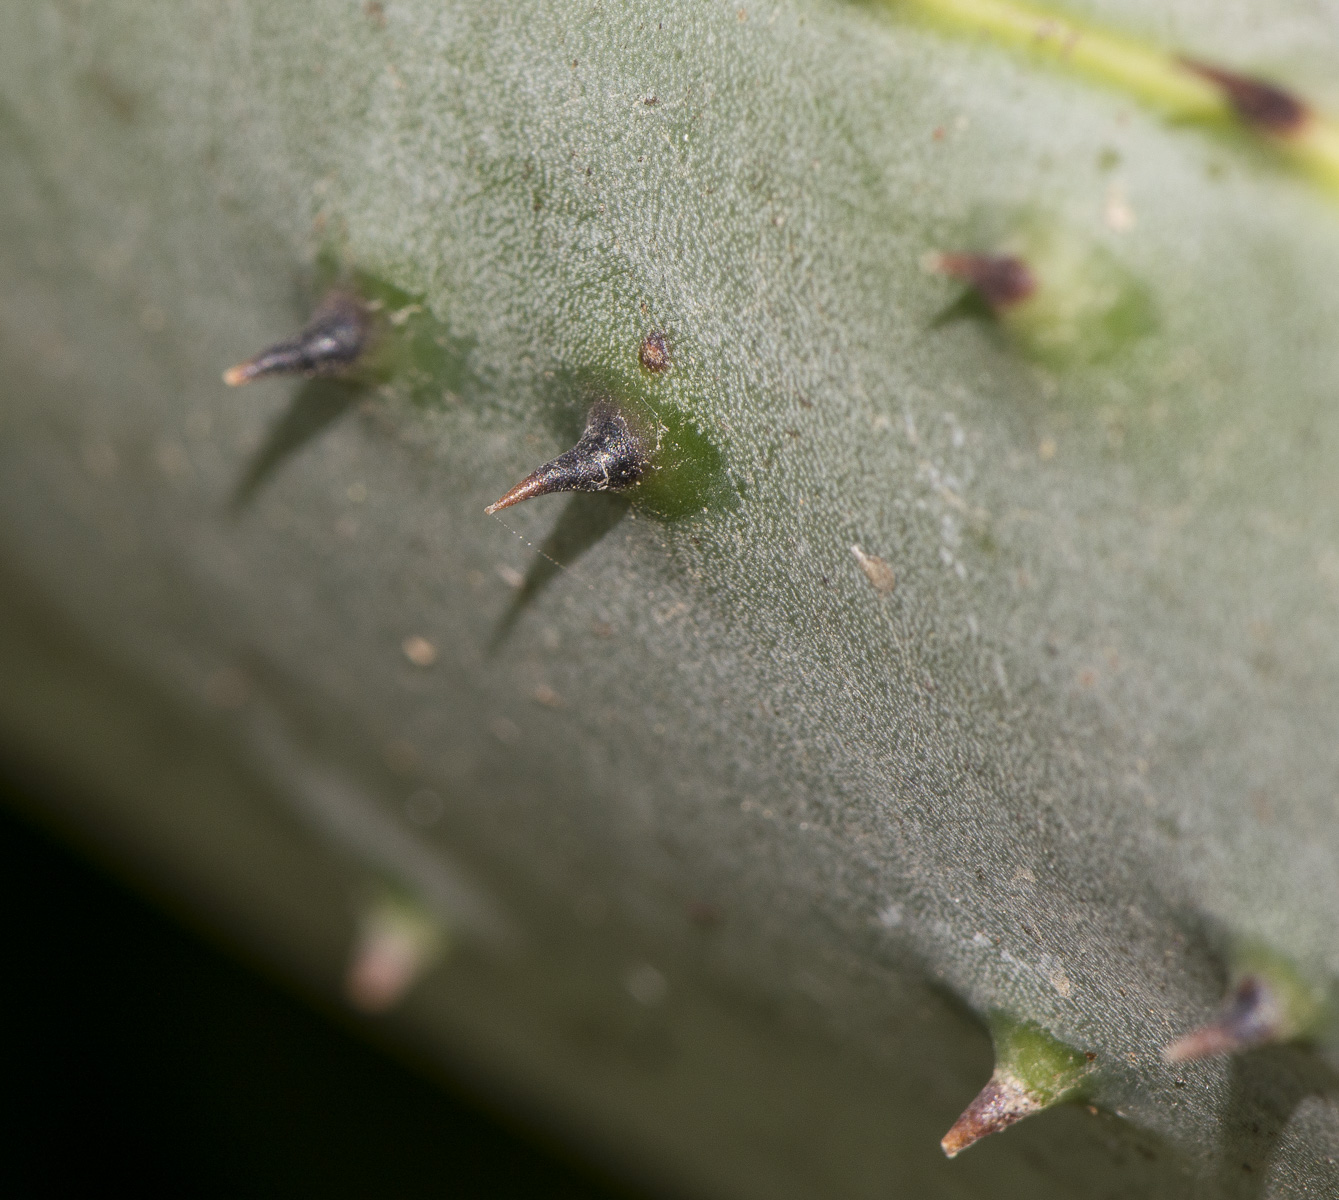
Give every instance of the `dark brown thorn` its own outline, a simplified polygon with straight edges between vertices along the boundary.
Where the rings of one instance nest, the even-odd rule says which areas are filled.
[[[664,334],[652,330],[644,337],[639,350],[639,359],[643,367],[650,372],[659,373],[667,369],[670,365],[669,349]]]
[[[594,492],[623,490],[638,483],[650,464],[643,443],[634,433],[621,413],[610,403],[601,400],[590,409],[584,434],[574,447],[538,469],[484,511],[490,515],[533,497],[559,492],[578,491]]]
[[[224,382],[231,387],[241,386],[259,378],[281,374],[324,374],[336,372],[352,365],[365,350],[370,324],[368,309],[361,299],[347,292],[335,291],[324,298],[308,323],[297,336],[270,346],[252,358],[229,369],[223,375]]]
[[[969,283],[992,309],[999,311],[1022,302],[1032,295],[1036,287],[1036,280],[1028,265],[1020,258],[1010,255],[967,252],[953,252],[934,255],[929,265],[940,273]]]
[[[1186,68],[1218,86],[1240,120],[1247,125],[1272,136],[1287,137],[1298,132],[1309,119],[1310,111],[1305,103],[1291,93],[1270,83],[1233,72],[1194,59],[1182,58],[1182,63]]]
[[[1022,1119],[1040,1111],[1046,1106],[1030,1094],[1020,1081],[1007,1073],[997,1070],[988,1082],[941,1140],[941,1147],[947,1157],[952,1158],[984,1137],[1000,1132]]]
[[[1257,975],[1246,975],[1230,994],[1216,1019],[1171,1043],[1163,1051],[1163,1060],[1172,1063],[1236,1053],[1278,1040],[1288,1034],[1283,1006],[1274,990]]]

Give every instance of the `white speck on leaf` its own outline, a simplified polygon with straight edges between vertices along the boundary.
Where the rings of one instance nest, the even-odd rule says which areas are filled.
[[[625,987],[634,1000],[646,1006],[655,1006],[665,999],[668,989],[667,981],[663,973],[650,964],[641,964],[629,970],[624,980]]]
[[[881,557],[867,554],[857,545],[851,545],[851,551],[862,571],[870,583],[880,595],[889,595],[896,587],[896,577],[890,565]]]

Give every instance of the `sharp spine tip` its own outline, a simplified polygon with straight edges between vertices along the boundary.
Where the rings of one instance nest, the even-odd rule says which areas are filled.
[[[545,487],[546,479],[545,473],[550,465],[543,467],[516,485],[497,501],[485,508],[485,514],[490,515],[519,503],[532,497],[561,489]]]
[[[607,401],[599,401],[590,409],[584,434],[574,447],[533,472],[484,511],[490,515],[536,496],[572,491],[621,491],[638,484],[650,464],[645,448],[620,411]]]

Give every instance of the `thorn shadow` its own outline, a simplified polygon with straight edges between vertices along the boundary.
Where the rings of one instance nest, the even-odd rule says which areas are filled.
[[[1218,1182],[1223,1195],[1245,1200],[1257,1200],[1266,1194],[1271,1174],[1269,1168],[1278,1151],[1281,1139],[1297,1107],[1309,1096],[1333,1096],[1339,1088],[1339,1076],[1311,1050],[1301,1045],[1277,1045],[1234,1056],[1232,1061],[1230,1091],[1223,1118],[1224,1134],[1231,1144],[1231,1152],[1223,1155]]]
[[[523,582],[496,626],[488,646],[489,654],[496,652],[506,640],[520,617],[561,569],[569,566],[619,524],[629,510],[631,501],[628,497],[605,493],[574,493],[531,564]]]
[[[927,330],[937,330],[959,322],[968,320],[996,324],[997,320],[995,312],[976,289],[969,287],[937,313],[928,323]]]
[[[262,446],[252,455],[233,490],[228,510],[236,515],[248,507],[261,489],[285,461],[334,423],[361,399],[367,390],[367,384],[354,380],[316,377],[308,380],[294,393],[287,409],[271,427]]]

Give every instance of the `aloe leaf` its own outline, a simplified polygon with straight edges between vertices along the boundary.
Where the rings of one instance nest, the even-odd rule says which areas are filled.
[[[1339,711],[1339,212],[1327,159],[1339,31],[1304,0],[1058,5],[1040,16],[1119,46],[1203,105],[1158,103],[1157,89],[962,17],[1022,5],[679,2],[160,4],[10,4],[0,16],[0,729],[12,753],[71,782],[76,801],[46,815],[322,994],[338,997],[367,895],[396,894],[453,946],[386,1017],[429,1063],[469,1061],[613,1161],[705,1193],[742,1196],[1322,1194],[1336,1184],[1333,1033],[1324,1018],[1300,1042],[1190,1063],[1164,1061],[1163,1048],[1214,1018],[1242,944],[1257,945],[1322,996],[1339,971],[1335,713]],[[990,1073],[987,1013],[1093,1055],[1077,1105],[1045,1111],[950,1164],[937,1142]],[[486,518],[485,505],[579,441],[593,401],[611,402],[663,457],[629,490],[536,498]],[[377,317],[377,344],[340,374],[224,387],[220,372],[300,331],[334,288],[351,289]],[[961,253],[1033,256],[1035,307],[1009,315],[927,265]],[[1244,120],[1226,84],[1185,61],[1276,86],[1315,114],[1304,144]],[[645,365],[653,335],[669,366]]]

